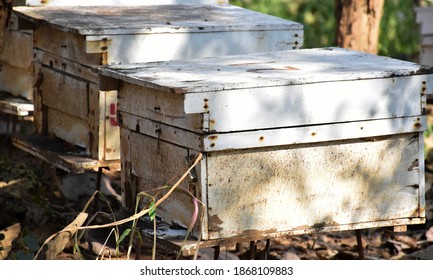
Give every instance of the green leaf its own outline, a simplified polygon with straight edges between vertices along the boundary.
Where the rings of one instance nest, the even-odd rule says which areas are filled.
[[[150,209],[148,213],[149,216],[151,221],[153,221],[154,220],[156,215],[156,210],[155,203],[153,200],[150,205]]]
[[[126,229],[122,234],[119,239],[116,243],[116,246],[119,246],[122,241],[131,233],[131,229]]]

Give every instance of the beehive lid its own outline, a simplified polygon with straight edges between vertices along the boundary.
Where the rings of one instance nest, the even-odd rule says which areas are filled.
[[[378,79],[426,74],[433,74],[433,67],[425,66],[410,62],[339,48],[321,48],[262,53],[214,58],[188,60],[182,61],[172,61],[125,65],[117,65],[101,69],[101,74],[139,85],[179,93],[191,93],[225,91],[229,90],[296,85],[331,82],[360,80],[365,79]]]
[[[152,5],[148,6],[101,6],[79,7],[15,7],[14,10],[20,18],[27,20],[33,23],[48,23],[60,30],[85,35],[145,34],[164,33],[220,32],[224,31],[285,30],[302,30],[302,24],[253,11],[231,5]]]
[[[77,0],[73,1],[69,0],[27,0],[21,5],[34,6],[46,5],[49,6],[87,6],[110,5],[114,5],[118,6],[123,5],[134,5],[136,6],[147,5],[175,4],[180,2],[177,0],[145,0],[147,1],[139,0]],[[220,4],[227,3],[227,0],[180,0],[181,4]]]

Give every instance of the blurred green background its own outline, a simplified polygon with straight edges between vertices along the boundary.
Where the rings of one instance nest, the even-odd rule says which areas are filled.
[[[230,4],[236,5],[253,10],[298,22],[304,24],[304,48],[334,46],[335,30],[334,0],[230,0]],[[379,54],[396,58],[417,62],[419,54],[419,27],[416,21],[416,16],[415,7],[433,5],[433,1],[429,0],[385,0],[383,17],[381,23],[381,29],[379,41]]]

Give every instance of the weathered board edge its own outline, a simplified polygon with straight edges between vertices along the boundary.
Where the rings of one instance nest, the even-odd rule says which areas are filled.
[[[264,27],[269,25],[268,30],[303,30],[303,24],[258,12],[233,5],[227,4],[210,4],[206,5],[192,5],[190,6],[214,7],[227,13],[231,11],[242,11],[247,12],[243,16],[265,17],[274,20],[266,25],[258,23],[257,25],[244,27],[246,26],[231,25],[222,27],[204,22],[203,27],[191,26],[173,23],[167,24],[167,27],[161,27],[161,23],[157,25],[149,23],[147,27],[143,26],[133,28],[107,27],[104,29],[92,27],[82,28],[62,23],[53,22],[38,13],[38,9],[61,11],[62,7],[18,7],[14,7],[13,11],[19,19],[27,22],[27,24],[34,25],[48,24],[59,30],[72,33],[84,35],[114,35],[135,33],[139,32],[143,34],[147,33],[151,34],[162,33],[181,33],[185,32],[192,33],[215,32],[250,31],[252,30],[263,31]],[[115,6],[98,6],[102,9],[120,9],[123,7]],[[63,7],[65,11],[72,11],[78,7]],[[167,6],[184,6],[181,4],[176,5],[158,5],[164,8]],[[128,8],[126,5],[122,8]],[[135,8],[140,8],[140,5]]]
[[[27,116],[32,115],[34,110],[34,106],[33,103],[23,98],[19,98],[6,93],[0,92],[0,112],[1,112],[12,115],[19,116]]]
[[[81,153],[77,154],[76,151],[76,147],[64,146],[60,140],[50,137],[34,134],[31,135],[13,135],[11,139],[13,145],[22,150],[29,153],[34,156],[71,174],[80,174],[91,170],[95,171],[100,167],[108,167],[112,170],[120,170],[120,161],[100,161],[89,158]],[[63,146],[63,151],[57,150]]]

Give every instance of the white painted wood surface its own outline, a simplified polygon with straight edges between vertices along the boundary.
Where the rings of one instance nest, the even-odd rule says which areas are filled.
[[[312,145],[275,150],[255,151],[240,151],[218,154],[208,157],[207,165],[209,172],[207,196],[213,198],[208,200],[209,238],[221,238],[249,234],[254,232],[281,231],[292,229],[346,225],[366,222],[391,220],[406,217],[419,217],[422,206],[418,203],[420,198],[418,160],[418,134],[409,136],[397,136],[382,140],[374,141],[337,142],[332,145]]]
[[[231,5],[165,5],[159,6],[125,7],[39,7],[17,7],[13,10],[21,20],[27,21],[38,26],[36,31],[35,38],[35,48],[42,49],[62,57],[81,62],[85,64],[98,65],[98,61],[104,60],[104,64],[142,62],[196,58],[267,51],[284,50],[301,47],[303,43],[303,26],[298,23],[245,9]],[[84,47],[86,52],[77,51]],[[39,26],[43,23],[49,23],[45,26]],[[103,52],[105,57],[100,58]]]
[[[71,7],[66,8],[58,7],[15,7],[14,11],[21,18],[34,23],[47,22],[57,29],[67,32],[76,33],[83,35],[96,35],[144,34],[167,33],[185,33],[249,31],[284,30],[303,30],[302,24],[231,5],[173,5],[165,6],[151,5],[138,7],[128,6],[123,7],[109,6]]]
[[[320,231],[334,231],[361,228],[373,224],[378,227],[399,224],[403,218],[408,224],[423,222],[425,203],[422,197],[424,192],[422,165],[419,164],[419,151],[422,147],[422,133],[412,133],[382,137],[318,143],[207,153],[197,169],[198,178],[192,189],[197,198],[205,203],[207,211],[201,230],[203,240],[211,239],[258,236],[288,232],[299,234]],[[121,171],[129,173],[131,189],[137,192],[144,191],[150,194],[152,189],[169,184],[185,170],[184,156],[198,153],[192,150],[125,129],[121,127],[123,139],[129,143],[122,160],[122,165],[130,168]],[[156,213],[167,221],[185,226],[189,225],[194,209],[191,198],[182,192],[178,192],[162,205]],[[184,182],[180,187],[191,190],[191,183]],[[200,227],[196,227],[195,236],[200,232]],[[206,172],[198,172],[202,168]],[[289,207],[292,211],[285,211]]]
[[[24,1],[27,6],[38,6],[42,5],[55,6],[92,6],[111,5],[115,6],[128,5],[136,6],[147,5],[153,5],[176,4],[190,4],[188,5],[197,4],[226,4],[229,2],[226,0],[77,0],[73,1],[67,0],[28,0]]]

